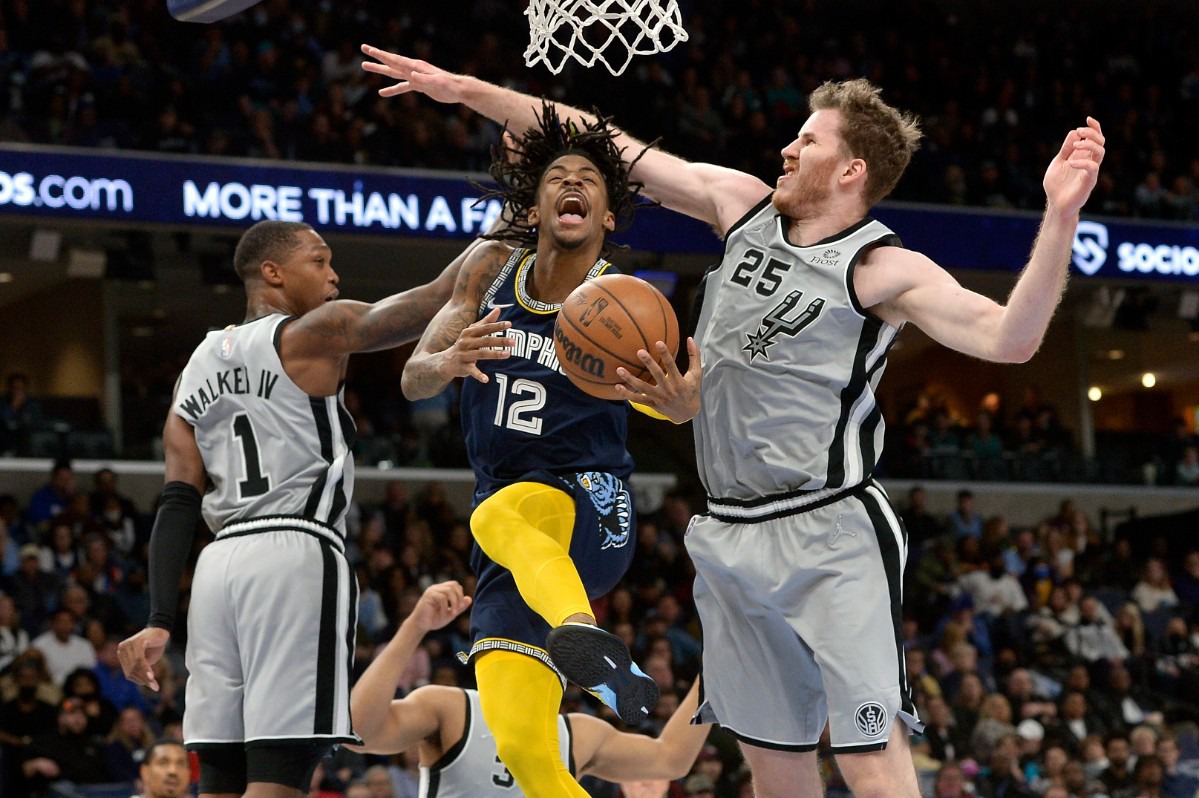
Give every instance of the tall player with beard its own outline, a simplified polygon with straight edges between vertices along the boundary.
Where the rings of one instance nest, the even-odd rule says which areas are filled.
[[[471,560],[478,579],[472,612],[472,648],[482,713],[494,736],[498,754],[526,796],[586,796],[562,761],[557,713],[563,693],[560,675],[595,693],[630,723],[643,719],[657,701],[657,686],[635,666],[622,640],[596,628],[589,601],[606,593],[624,576],[634,551],[634,506],[626,484],[633,463],[626,449],[628,402],[597,399],[582,392],[562,373],[553,346],[553,326],[562,302],[581,283],[613,269],[603,255],[608,234],[631,216],[636,194],[605,119],[580,127],[546,107],[518,141],[496,153],[491,170],[515,225],[501,237],[525,244],[515,248],[497,239],[478,246],[462,267],[452,298],[433,320],[404,371],[402,388],[409,399],[435,395],[454,379],[463,376],[462,415],[468,451],[477,482],[471,527],[475,542]],[[670,358],[664,367],[679,386],[698,380],[698,368],[682,376]]]
[[[782,147],[782,173],[773,189],[752,175],[651,150],[629,167],[649,198],[712,225],[725,239],[724,261],[704,278],[694,324],[703,363],[702,389],[685,394],[653,364],[654,386],[626,375],[627,392],[675,419],[693,417],[699,472],[709,496],[707,512],[694,521],[685,541],[697,571],[694,594],[705,634],[704,699],[697,717],[718,723],[741,738],[759,798],[822,794],[815,750],[827,721],[840,768],[858,798],[919,795],[908,746],[908,728],[919,728],[906,681],[899,625],[906,536],[887,497],[871,477],[881,451],[884,427],[875,394],[891,344],[908,321],[954,350],[995,362],[1025,362],[1037,351],[1063,291],[1080,211],[1096,183],[1105,140],[1095,119],[1069,132],[1045,173],[1046,210],[1032,253],[1005,306],[966,289],[928,257],[901,247],[897,237],[867,213],[894,188],[918,144],[917,121],[882,102],[878,88],[860,79],[823,85],[809,96],[811,114],[794,140]],[[417,90],[440,102],[462,102],[485,116],[519,126],[532,119],[539,100],[470,77],[448,73],[424,62],[366,46],[364,69],[402,81],[381,91],[384,97]],[[617,137],[625,152],[638,152],[634,138]]]

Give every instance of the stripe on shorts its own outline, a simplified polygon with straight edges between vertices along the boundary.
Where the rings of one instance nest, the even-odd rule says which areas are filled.
[[[336,695],[336,674],[338,654],[338,565],[336,555],[330,546],[322,544],[321,548],[323,568],[321,610],[318,643],[315,710],[313,732],[317,735],[333,734],[334,711]]]
[[[885,495],[876,485],[871,484],[858,497],[866,508],[877,537],[888,583],[897,657],[897,665],[901,696],[901,711],[914,716],[914,710],[906,670],[902,632],[902,585],[904,565],[906,558],[906,536]]]

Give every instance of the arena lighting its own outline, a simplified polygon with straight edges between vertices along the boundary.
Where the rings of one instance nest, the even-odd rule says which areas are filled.
[[[1157,381],[1155,374],[1152,372],[1145,372],[1141,378],[1141,384],[1146,388],[1152,388],[1156,385]]]
[[[1087,396],[1090,401],[1095,402],[1099,401],[1103,397],[1102,390],[1097,386],[1091,386],[1087,392]]]
[[[8,272],[0,272],[0,284],[10,283],[13,282],[14,278],[13,274]]]

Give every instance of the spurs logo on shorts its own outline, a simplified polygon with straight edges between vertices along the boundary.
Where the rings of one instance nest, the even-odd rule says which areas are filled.
[[[883,734],[887,727],[888,717],[888,712],[882,705],[876,702],[868,702],[859,706],[855,713],[855,722],[859,730],[868,737],[874,737]]]
[[[620,480],[613,475],[601,472],[584,472],[577,475],[578,484],[587,490],[594,506],[601,519],[601,523],[606,535],[601,547],[603,549],[622,547],[628,543],[631,518],[631,505],[628,494]]]

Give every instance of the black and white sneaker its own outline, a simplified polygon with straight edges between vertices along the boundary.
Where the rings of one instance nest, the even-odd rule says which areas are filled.
[[[627,647],[620,638],[590,624],[568,623],[550,630],[547,640],[548,653],[554,665],[567,679],[584,688],[614,710],[627,725],[637,725],[647,718],[659,700],[659,689],[655,682],[634,663]]]

